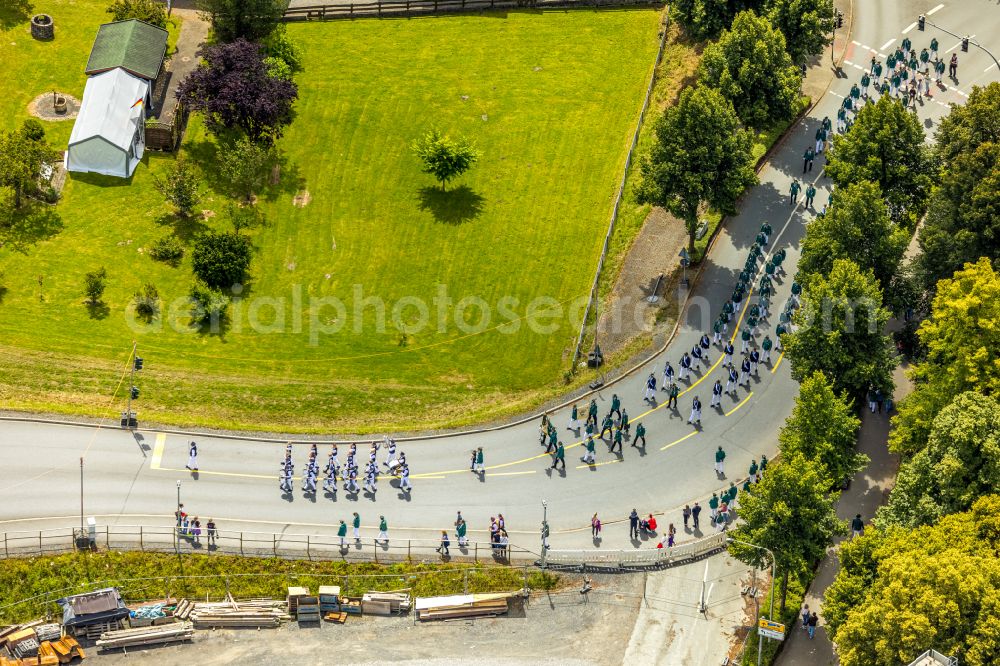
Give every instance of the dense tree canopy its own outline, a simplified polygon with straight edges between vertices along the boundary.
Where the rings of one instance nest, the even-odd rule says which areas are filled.
[[[729,30],[724,31],[717,42],[710,44],[705,48],[699,70],[699,78],[702,84],[716,88],[731,102],[738,116],[745,124],[760,129],[776,121],[790,118],[799,92],[801,78],[787,51],[784,36],[764,16],[758,16],[750,10],[736,15]]]
[[[781,462],[768,468],[760,483],[756,484],[751,491],[740,496],[740,524],[731,534],[735,538],[769,549],[774,552],[777,568],[776,577],[782,581],[781,608],[784,612],[789,574],[801,575],[822,557],[833,536],[845,533],[847,527],[837,518],[832,497],[824,486],[823,473],[818,464],[798,454],[784,456]],[[761,567],[768,565],[767,555],[758,549],[732,542],[729,550],[738,560]]]
[[[269,36],[276,27],[288,5],[288,0],[198,0],[199,7],[210,17],[214,34],[221,42],[231,42],[240,39],[259,41]]]
[[[274,76],[270,73],[260,45],[242,39],[231,43],[205,47],[202,52],[204,60],[179,86],[177,96],[189,109],[204,112],[209,128],[216,132],[228,129],[241,129],[252,141],[268,143],[279,137],[283,129],[293,118],[292,106],[297,98],[297,87],[293,82]]]
[[[871,385],[887,391],[892,387],[892,371],[896,364],[895,356],[884,330],[890,315],[882,306],[882,292],[871,271],[861,271],[852,260],[836,259],[828,275],[812,277],[794,321],[798,330],[785,337],[785,353],[792,363],[793,376],[801,380],[819,370],[830,378],[837,392],[846,391],[853,398],[861,398]]]
[[[961,392],[972,390],[992,394],[1000,390],[1000,331],[1000,278],[987,259],[983,258],[975,264],[969,264],[950,279],[942,280],[932,304],[930,316],[921,323],[918,333],[927,355],[910,373],[917,384],[914,392],[901,402],[890,437],[890,448],[899,453],[911,454],[923,448],[929,436],[932,422],[939,411]]]
[[[1000,488],[1000,405],[995,398],[974,392],[967,392],[959,395],[935,417],[927,446],[902,465],[888,504],[879,511],[879,520],[907,527],[932,524],[945,515],[969,509],[975,500]]]
[[[703,86],[683,90],[677,105],[671,107],[657,120],[654,128],[655,140],[649,154],[641,163],[642,180],[637,190],[637,198],[642,202],[662,206],[685,222],[689,237],[689,247],[693,251],[699,210],[705,203],[725,213],[733,212],[736,200],[745,189],[757,182],[751,150],[753,136],[741,126],[731,103],[716,90]]]
[[[767,13],[773,25],[781,31],[785,37],[788,52],[794,61],[798,63],[804,62],[811,56],[819,54],[831,41],[834,22],[834,11],[833,0],[770,0],[767,4]]]
[[[912,227],[927,201],[932,183],[932,166],[928,149],[924,146],[924,132],[918,117],[904,108],[900,102],[888,96],[881,96],[878,101],[862,106],[851,129],[846,134],[834,136],[834,145],[827,157],[826,173],[838,188],[863,181],[871,181],[877,183],[886,199],[892,219]]]
[[[854,413],[853,402],[844,394],[836,395],[831,384],[822,372],[818,371],[802,380],[792,413],[785,422],[779,434],[780,449],[783,456],[797,454],[817,464],[824,488],[831,488],[861,469],[868,461],[867,457],[856,451],[856,439],[860,421]]]
[[[909,242],[909,233],[893,223],[877,184],[867,181],[861,181],[836,191],[835,196],[825,215],[819,217],[807,226],[798,267],[801,282],[808,285],[811,276],[829,274],[835,259],[851,259],[863,270],[872,270],[884,292],[889,287]]]
[[[735,14],[747,4],[741,0],[675,0],[670,5],[671,16],[682,26],[687,34],[696,39],[710,39],[715,37],[730,25]]]
[[[823,605],[827,631],[835,643],[842,666],[896,666],[909,663],[929,647],[956,658],[965,666],[989,666],[1000,662],[1000,643],[995,634],[1000,622],[1000,497],[992,495],[980,498],[969,512],[946,516],[936,526],[913,529],[870,530],[863,536],[840,545],[840,571],[825,595]]]
[[[953,106],[948,116],[942,120],[936,135],[936,154],[941,163],[940,184],[933,193],[925,222],[920,229],[919,241],[923,252],[919,259],[920,276],[925,287],[932,292],[937,281],[950,276],[967,262],[974,262],[984,256],[995,262],[1000,258],[1000,83],[994,83],[985,88],[974,87],[966,104]]]
[[[937,157],[946,165],[960,154],[973,152],[976,148],[985,143],[1000,143],[1000,82],[994,82],[985,87],[974,86],[967,100],[962,104],[953,105],[949,114],[941,122],[935,135]]]

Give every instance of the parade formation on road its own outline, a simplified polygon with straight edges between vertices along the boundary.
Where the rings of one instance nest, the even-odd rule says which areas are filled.
[[[408,413],[421,414],[435,384],[476,384],[435,371],[436,356],[479,344],[476,354],[508,363],[502,342],[476,332],[416,350],[411,362],[427,364],[419,400],[398,398],[414,374],[396,380],[379,370],[364,387],[349,385],[369,406],[386,386],[383,423],[398,420],[399,428],[359,436],[211,430],[143,420],[143,399],[184,384],[182,367],[157,367],[157,354],[143,354],[143,344],[157,345],[156,332],[138,335],[118,386],[107,386],[98,367],[91,386],[108,406],[101,413],[75,405],[58,409],[58,394],[44,410],[10,385],[1,386],[5,410],[0,436],[11,454],[0,522],[9,535],[80,527],[90,516],[98,527],[149,526],[176,530],[177,549],[204,553],[227,533],[329,538],[344,557],[367,558],[366,544],[426,543],[427,557],[448,561],[487,541],[498,560],[545,564],[548,553],[582,553],[580,563],[639,551],[671,552],[723,533],[732,537],[731,556],[761,569],[776,566],[770,621],[791,617],[783,661],[810,664],[801,643],[829,637],[844,665],[883,663],[875,643],[860,637],[851,605],[875,604],[880,582],[865,596],[834,582],[834,573],[810,587],[811,571],[863,539],[892,539],[885,527],[934,530],[941,520],[965,520],[972,498],[935,510],[934,518],[902,518],[894,497],[915,492],[920,466],[932,464],[935,441],[964,441],[942,422],[955,395],[987,400],[994,389],[980,314],[957,325],[948,317],[976,280],[995,282],[1000,9],[985,0],[952,3],[815,1],[817,25],[830,32],[784,35],[779,55],[758,54],[768,70],[754,84],[749,60],[738,54],[745,33],[762,43],[786,30],[789,1],[762,2],[759,13],[721,16],[715,33],[686,9],[657,9],[673,19],[662,31],[667,50],[682,36],[706,42],[698,84],[655,97],[625,194],[659,205],[684,251],[684,279],[670,243],[669,271],[662,292],[644,295],[639,317],[658,321],[605,365],[565,367],[567,390],[513,381],[530,398],[498,384],[468,392],[470,401],[490,400],[526,406],[469,428],[414,432]],[[60,210],[89,189],[146,188],[146,182],[181,209],[187,195],[190,210],[178,214],[176,238],[229,239],[211,251],[192,244],[155,271],[175,271],[191,260],[196,284],[181,300],[196,303],[207,327],[231,319],[241,299],[262,298],[295,268],[295,247],[277,279],[250,261],[254,245],[274,243],[279,199],[333,190],[332,171],[308,172],[290,191],[277,183],[300,168],[279,157],[310,114],[312,52],[291,67],[279,67],[272,36],[218,41],[254,45],[240,63],[262,58],[256,72],[277,107],[282,94],[305,109],[266,109],[243,98],[233,115],[197,94],[225,96],[211,85],[211,58],[194,67],[202,88],[184,86],[193,115],[177,150],[142,158],[155,129],[128,146],[136,160],[127,179],[59,167],[51,148],[33,147],[50,178],[53,165],[67,181],[51,210]],[[479,146],[493,140],[470,123],[515,122],[487,104],[441,132],[413,134],[412,159],[440,183],[424,190],[421,212],[508,205],[455,184],[484,169],[492,180],[507,176]],[[37,295],[29,305],[4,303],[12,270],[24,272],[21,256],[43,255],[59,229],[26,245],[12,230],[35,219],[14,194],[43,191],[32,179],[0,180],[0,329],[25,332],[11,337],[8,352],[45,329],[31,329],[34,309],[65,276],[37,274]],[[596,322],[619,290],[641,292],[623,268],[645,252],[652,267],[665,266],[662,250],[638,230],[598,292]],[[95,328],[105,317],[133,318],[150,302],[155,322],[167,298],[143,287],[125,305],[101,311],[105,276],[86,275]],[[680,138],[664,129],[682,126],[688,109],[699,109],[703,122],[737,123],[725,156],[692,147],[700,130]],[[303,415],[319,384],[339,381],[335,363],[325,378],[299,375],[279,352],[267,367],[267,336],[258,337],[262,376],[286,366],[288,391],[301,393]],[[200,196],[228,179],[245,185],[227,211],[235,231],[217,230]],[[21,111],[5,125],[5,145],[64,140],[57,119],[39,125],[42,137],[27,139]],[[220,174],[199,161],[204,180],[184,187],[173,162],[195,164],[195,153],[215,141]],[[212,262],[246,261],[236,282],[253,288],[242,296],[198,268]],[[697,185],[661,170],[679,150],[693,173],[714,160],[720,174]],[[169,28],[169,48],[184,49],[195,24],[225,34],[213,13]],[[997,663],[1000,653],[977,652],[944,636],[965,634],[939,626],[939,643],[972,663]],[[191,351],[223,348],[225,333],[199,331],[188,337]],[[280,30],[292,53],[295,39],[307,44],[312,22],[290,24]],[[766,150],[749,188],[754,137],[782,127],[762,148]],[[755,116],[809,96],[810,104],[796,117]],[[434,233],[462,235],[477,217],[435,222]],[[709,209],[723,219],[696,249],[696,230]],[[968,371],[939,370],[951,350],[967,350]],[[384,239],[385,254],[371,261],[391,263],[412,239]],[[816,487],[815,511],[799,508],[787,495]],[[47,382],[57,394],[64,368],[55,349]],[[586,320],[578,344],[609,345]],[[248,414],[279,399],[264,391],[243,406]],[[235,160],[223,155],[238,132],[249,146]],[[251,394],[253,370],[243,366],[231,377]],[[967,325],[970,348],[939,331]],[[380,343],[359,335],[358,353],[378,356]],[[915,398],[899,402],[910,389],[899,364],[914,367]],[[981,441],[997,441],[996,422],[983,416]],[[259,160],[270,174],[239,174],[240,166]],[[604,266],[604,254],[560,259]],[[726,195],[725,171],[743,169]],[[791,71],[794,85],[789,97],[778,84]],[[525,262],[553,262],[554,255],[526,255]],[[952,164],[972,175],[947,180]],[[680,212],[694,195],[693,223]],[[887,478],[888,483],[866,493],[864,483]],[[426,268],[448,283],[449,273],[440,266]],[[463,398],[435,409],[461,411]],[[572,156],[551,155],[553,163],[572,164]],[[836,579],[863,575],[847,566]],[[129,113],[154,101],[141,96]],[[532,73],[548,76],[548,61]],[[1000,577],[981,584],[998,590]],[[410,344],[405,330],[396,347]]]

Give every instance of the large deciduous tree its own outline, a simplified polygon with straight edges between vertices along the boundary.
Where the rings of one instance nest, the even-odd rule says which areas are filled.
[[[802,380],[792,413],[786,421],[779,434],[780,449],[783,456],[798,454],[819,465],[819,472],[825,488],[830,488],[850,477],[867,463],[868,458],[856,451],[856,439],[860,421],[854,413],[852,401],[844,394],[836,395],[830,381],[818,371]]]
[[[241,39],[259,41],[269,36],[277,26],[288,5],[288,0],[198,0],[198,5],[210,18],[215,36],[222,42],[231,42]]]
[[[927,446],[902,465],[887,505],[882,507],[878,514],[880,521],[911,527],[932,524],[947,514],[968,510],[980,496],[996,491],[1000,484],[1000,405],[995,398],[974,392],[967,392],[959,395],[934,418]]]
[[[977,147],[985,143],[1000,143],[1000,82],[994,82],[984,87],[974,86],[967,100],[962,104],[953,105],[949,114],[941,122],[935,135],[937,157],[946,164],[960,154],[973,152]]]
[[[922,250],[918,263],[925,288],[932,290],[938,280],[950,276],[964,264],[985,256],[996,262],[1000,257],[1000,83],[993,83],[984,88],[974,87],[966,104],[953,106],[949,115],[941,122],[936,137],[936,154],[941,164],[940,185],[932,195],[926,220],[920,229],[919,239]]]
[[[790,118],[799,92],[801,78],[787,51],[784,37],[767,18],[746,10],[736,15],[729,30],[724,31],[718,41],[705,47],[699,70],[699,79],[702,84],[716,88],[731,102],[739,118],[747,125],[760,129],[776,121]]]
[[[996,494],[978,499],[971,511],[944,517],[937,525],[910,530],[895,528],[885,532],[874,530],[857,539],[842,544],[839,553],[841,566],[836,578],[825,594],[823,607],[827,631],[835,643],[842,666],[893,666],[910,663],[930,646],[944,654],[958,657],[964,666],[990,666],[1000,661],[1000,643],[996,638],[996,627],[1000,625],[1000,561],[998,549],[1000,498]]]
[[[808,286],[811,276],[829,274],[835,259],[851,259],[863,270],[872,270],[884,292],[889,289],[909,241],[909,233],[892,222],[878,185],[869,181],[861,181],[836,191],[834,199],[824,215],[817,218],[807,227],[798,268],[801,282]]]
[[[820,54],[826,46],[831,43],[834,23],[834,9],[833,0],[771,0],[767,6],[767,13],[773,25],[780,30],[785,37],[787,51],[795,62],[803,63],[811,56]]]
[[[24,195],[31,190],[38,180],[43,162],[54,162],[58,156],[46,143],[43,134],[40,138],[35,130],[36,121],[26,121],[22,128],[0,135],[0,185],[9,186],[13,192],[13,204],[16,209],[22,205]]]
[[[204,112],[208,127],[216,132],[228,129],[241,129],[252,141],[269,143],[280,136],[284,127],[292,121],[294,103],[297,98],[297,87],[293,82],[272,75],[265,60],[261,46],[243,39],[231,43],[205,47],[202,52],[204,60],[179,86],[177,96],[189,109]]]
[[[751,492],[740,495],[740,517],[742,521],[732,533],[733,537],[771,550],[776,558],[777,577],[781,582],[780,608],[783,613],[785,607],[789,575],[801,575],[823,556],[833,537],[846,532],[846,525],[837,518],[833,500],[824,484],[823,473],[818,465],[798,454],[784,456],[781,462],[768,468],[760,483],[755,485]],[[739,560],[760,567],[767,565],[767,556],[761,550],[732,542],[729,547],[731,554]]]
[[[845,391],[853,398],[861,398],[872,385],[887,391],[892,388],[892,371],[896,366],[896,359],[884,331],[890,315],[882,305],[882,290],[871,271],[863,271],[850,259],[836,259],[828,275],[812,278],[802,300],[802,306],[795,316],[796,332],[785,336],[785,354],[792,363],[792,374],[800,381],[818,370],[831,379],[836,392]]]
[[[924,144],[924,132],[918,117],[906,110],[900,102],[889,96],[882,96],[877,102],[865,104],[858,112],[852,128],[845,134],[835,136],[825,171],[839,189],[862,181],[871,181],[878,184],[887,202],[892,218],[912,228],[927,201],[932,185],[932,166],[928,149]]]
[[[670,108],[657,120],[654,128],[655,140],[649,154],[641,163],[642,180],[637,189],[637,197],[640,202],[662,206],[684,222],[689,235],[689,248],[693,253],[699,210],[704,203],[726,213],[734,212],[736,200],[745,189],[757,182],[751,150],[752,136],[741,125],[731,103],[716,90],[705,85],[683,90],[677,105]]]
[[[812,277],[794,321],[797,327],[794,333],[785,336],[785,353],[791,361],[793,376],[801,380],[819,370],[830,378],[837,393],[846,390],[852,398],[861,398],[872,385],[888,392],[893,385],[891,376],[897,362],[889,338],[883,333],[890,314],[882,305],[882,292],[871,271],[862,271],[852,260],[840,259],[834,261],[829,275]]]
[[[930,316],[924,320],[917,333],[926,352],[926,358],[912,369],[911,373],[916,385],[915,390],[900,403],[889,440],[891,449],[898,453],[912,454],[922,449],[928,440],[934,418],[957,394],[969,390],[990,394],[1000,391],[1000,313],[1000,277],[985,257],[976,263],[967,265],[952,278],[940,281],[932,303]]]

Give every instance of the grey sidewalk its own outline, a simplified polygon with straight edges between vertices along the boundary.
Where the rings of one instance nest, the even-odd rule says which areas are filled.
[[[855,475],[849,488],[841,496],[837,504],[837,516],[848,521],[860,513],[866,524],[870,521],[877,507],[885,502],[894,483],[899,464],[898,457],[888,451],[889,417],[882,413],[871,413],[864,405],[858,450],[872,458],[870,464]],[[806,594],[804,602],[820,615],[820,623],[814,639],[810,640],[805,632],[798,627],[789,630],[789,637],[776,663],[780,666],[821,666],[838,663],[832,644],[826,634],[822,612],[822,596],[833,581],[839,569],[837,546],[842,539],[838,539],[834,546],[829,548]],[[894,399],[897,403],[911,391],[912,386],[905,374],[906,367],[901,365],[894,373],[895,389]]]

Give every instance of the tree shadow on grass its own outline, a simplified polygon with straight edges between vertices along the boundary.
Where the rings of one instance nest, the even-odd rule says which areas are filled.
[[[223,177],[218,166],[220,147],[218,140],[206,139],[185,144],[185,154],[199,169],[207,185],[213,192],[231,198],[235,201],[241,201],[245,198],[242,193],[235,191],[231,183]],[[255,194],[258,199],[274,202],[282,195],[293,195],[305,188],[305,180],[297,164],[291,162],[286,154],[278,148],[276,152],[276,168],[279,177],[277,183],[272,180],[273,171],[265,177],[266,184]]]
[[[29,247],[37,243],[51,238],[61,232],[63,228],[63,222],[55,206],[34,202],[29,202],[23,206],[21,210],[15,212],[9,225],[0,227],[0,247],[8,246],[21,253],[26,253]]]
[[[177,237],[182,241],[187,244],[194,240],[198,236],[210,230],[210,228],[199,213],[186,218],[170,213],[159,215],[155,220],[157,225],[170,228]]]
[[[448,224],[457,225],[473,220],[482,213],[485,201],[483,197],[466,185],[462,185],[450,190],[445,190],[432,186],[425,186],[419,190],[419,209],[431,213],[437,221]]]
[[[29,20],[34,10],[32,3],[28,0],[4,0],[0,5],[0,28],[5,29],[9,29],[17,26]]]
[[[102,301],[95,303],[88,302],[85,304],[89,315],[92,319],[99,320],[106,319],[110,313],[110,309],[108,305]]]

